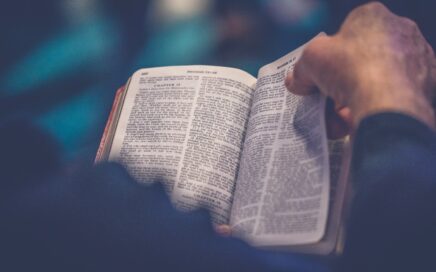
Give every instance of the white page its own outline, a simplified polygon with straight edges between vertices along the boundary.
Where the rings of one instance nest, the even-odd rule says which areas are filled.
[[[247,73],[237,69],[211,66],[178,66],[170,67],[143,69],[135,73],[130,82],[108,159],[125,165],[131,176],[142,182],[150,182],[158,179],[163,181],[175,205],[185,211],[202,206],[209,208],[216,223],[228,223],[232,197],[251,101],[256,79]]]
[[[287,91],[284,85],[285,75],[291,71],[302,52],[303,46],[260,70],[249,121],[234,198],[231,219],[232,228],[254,245],[265,246],[297,245],[317,242],[323,237],[327,220],[329,196],[329,165],[324,116],[325,99],[319,95],[305,97],[295,96]]]

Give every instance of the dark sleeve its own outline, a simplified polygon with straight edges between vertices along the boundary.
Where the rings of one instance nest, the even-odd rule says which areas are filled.
[[[209,214],[204,210],[188,213],[181,213],[172,207],[162,187],[158,184],[151,186],[144,186],[131,179],[124,169],[115,164],[106,164],[66,177],[55,177],[51,180],[32,186],[28,186],[11,194],[0,203],[0,271],[186,271],[326,271],[323,266],[315,261],[289,254],[265,252],[255,249],[238,239],[220,237],[213,230]]]
[[[436,271],[436,140],[434,132],[422,123],[410,117],[401,114],[391,113],[385,113],[372,116],[363,120],[357,132],[353,148],[352,177],[355,187],[355,195],[351,211],[342,269],[346,271]]]

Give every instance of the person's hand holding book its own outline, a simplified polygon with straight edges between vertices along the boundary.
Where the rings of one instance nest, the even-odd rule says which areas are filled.
[[[397,16],[380,3],[371,3],[360,7],[351,12],[343,24],[338,33],[332,36],[321,36],[312,41],[305,50],[302,57],[296,65],[294,72],[289,74],[286,81],[287,88],[293,93],[304,95],[311,93],[318,89],[322,93],[334,100],[337,114],[351,128],[356,128],[360,121],[365,117],[378,112],[390,111],[403,113],[412,116],[435,129],[435,119],[432,101],[435,97],[436,77],[436,60],[433,50],[424,38],[415,22],[407,18]]]

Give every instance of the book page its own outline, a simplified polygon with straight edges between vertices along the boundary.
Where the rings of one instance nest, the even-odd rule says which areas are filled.
[[[287,73],[292,70],[302,51],[303,47],[260,69],[249,121],[234,198],[231,219],[231,227],[255,246],[273,246],[307,244],[319,241],[324,235],[327,220],[329,197],[329,160],[324,118],[325,98],[320,95],[315,95],[304,97],[294,95],[287,91],[284,84]]]
[[[331,253],[336,254],[341,254],[341,248],[343,245],[343,226],[346,200],[345,197],[348,189],[348,174],[351,152],[351,147],[349,137],[337,140],[329,140],[328,142],[330,170],[330,186],[329,209],[325,233],[323,237],[319,242],[294,246],[275,247],[275,248],[295,251],[301,253],[305,253],[326,255]]]
[[[247,122],[256,79],[247,73],[237,69],[209,66],[181,66],[173,67],[142,69],[134,74],[129,85],[108,160],[119,162],[126,167],[130,174],[139,181],[146,183],[158,180],[162,181],[174,204],[183,210],[188,210],[202,206],[210,209],[214,222],[219,224],[228,223],[233,191]]]

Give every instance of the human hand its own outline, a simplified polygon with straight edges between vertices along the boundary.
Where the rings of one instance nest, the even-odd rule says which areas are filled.
[[[334,100],[337,115],[344,125],[348,124],[351,128],[355,128],[364,117],[375,113],[387,111],[399,112],[410,115],[425,123],[435,129],[435,118],[432,103],[436,96],[436,60],[433,50],[422,35],[415,22],[409,19],[398,16],[392,13],[382,4],[375,2],[359,7],[351,12],[341,27],[338,33],[333,36],[321,36],[313,40],[306,48],[301,58],[297,63],[293,72],[289,74],[286,80],[286,86],[292,93],[304,95],[309,94],[317,90]]]
[[[216,225],[215,227],[215,231],[220,235],[226,237],[227,237],[231,236],[232,232],[231,227],[228,225]]]

